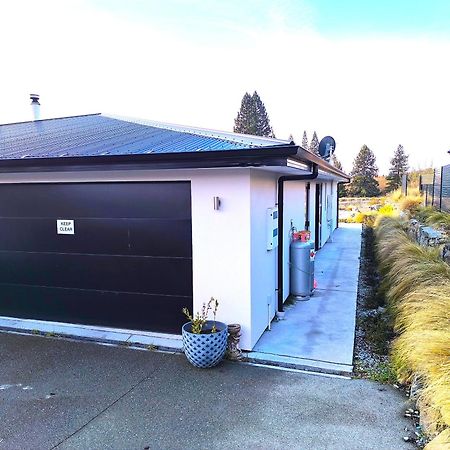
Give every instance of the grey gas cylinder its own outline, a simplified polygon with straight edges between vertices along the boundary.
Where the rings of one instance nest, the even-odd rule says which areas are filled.
[[[292,241],[290,248],[290,294],[297,297],[309,297],[311,293],[311,276],[310,272],[311,268],[310,255],[311,247],[309,242]]]

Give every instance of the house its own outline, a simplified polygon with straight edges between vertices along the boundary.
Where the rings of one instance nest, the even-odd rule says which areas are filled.
[[[228,323],[240,323],[242,327],[241,347],[250,351],[289,295],[289,247],[292,228],[309,228],[319,249],[337,226],[337,183],[348,181],[348,176],[320,158],[287,141],[146,121],[117,118],[100,114],[87,115],[0,125],[0,316],[97,325],[116,328],[178,334],[185,319],[180,311],[185,306],[196,312],[212,295],[220,301],[218,319]]]

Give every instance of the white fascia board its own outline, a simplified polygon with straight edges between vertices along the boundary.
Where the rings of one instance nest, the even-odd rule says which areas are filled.
[[[319,172],[317,179],[327,180],[338,181],[344,182],[348,180],[347,179],[320,169]]]
[[[310,171],[310,167],[308,164],[304,163],[292,158],[288,158],[287,161],[287,167],[301,170],[306,171]]]

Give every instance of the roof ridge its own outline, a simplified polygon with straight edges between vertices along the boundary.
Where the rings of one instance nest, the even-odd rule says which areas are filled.
[[[188,126],[170,123],[124,116],[122,116],[111,114],[102,114],[102,116],[114,119],[138,124],[148,126],[174,131],[182,132],[200,136],[204,136],[224,140],[229,142],[245,144],[257,147],[265,144],[278,145],[289,145],[291,141],[273,138],[223,131],[192,126]]]
[[[14,125],[30,123],[40,122],[56,120],[73,118],[84,117],[100,115],[102,115],[102,113],[98,113],[82,114],[70,116],[66,116],[49,118],[36,120],[32,120],[16,122],[4,123],[0,123],[0,128],[1,126]]]

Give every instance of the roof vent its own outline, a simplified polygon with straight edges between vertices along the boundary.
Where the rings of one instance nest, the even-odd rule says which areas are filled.
[[[40,110],[39,95],[37,94],[30,94],[31,103],[33,118],[33,120],[40,120]]]

